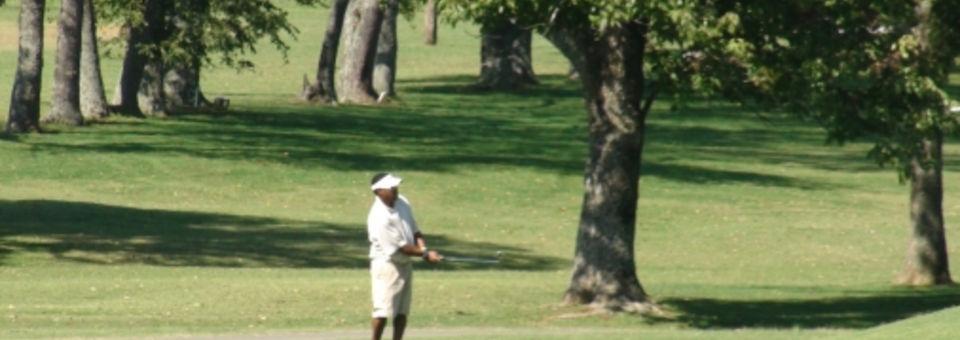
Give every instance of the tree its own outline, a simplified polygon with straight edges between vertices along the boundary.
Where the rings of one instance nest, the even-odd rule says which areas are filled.
[[[301,93],[301,99],[311,101],[316,101],[328,103],[336,101],[336,92],[334,86],[334,75],[336,62],[341,34],[344,23],[344,18],[349,0],[335,0],[331,8],[330,17],[324,37],[323,43],[319,59],[317,72],[315,82],[311,85],[305,78],[303,89]]]
[[[900,279],[902,283],[914,285],[947,284],[952,282],[949,270],[942,204],[943,189],[942,175],[944,135],[960,132],[960,121],[949,109],[955,103],[946,90],[949,72],[955,67],[954,59],[960,51],[960,1],[950,0],[809,2],[800,0],[771,3],[730,2],[728,11],[746,14],[735,17],[742,27],[729,33],[742,41],[736,48],[742,52],[734,66],[744,74],[742,84],[750,85],[742,97],[758,99],[765,103],[785,107],[813,119],[826,128],[829,140],[839,143],[854,140],[867,140],[875,145],[868,155],[882,165],[895,165],[904,180],[910,180],[910,211],[912,235],[909,243],[906,266]]]
[[[43,21],[45,0],[22,0],[19,17],[19,55],[10,103],[9,113],[5,130],[10,133],[18,133],[39,131],[40,96],[43,61]]]
[[[83,0],[62,0],[60,15],[58,22],[58,45],[54,77],[53,104],[51,113],[44,120],[50,122],[57,122],[72,125],[80,125],[84,122],[80,109],[80,71],[81,49],[81,28],[83,12]]]
[[[168,27],[174,34],[183,36],[183,40],[190,43],[182,45],[183,51],[179,57],[174,60],[167,60],[168,65],[163,81],[163,96],[168,106],[175,110],[186,108],[198,108],[207,103],[200,86],[200,76],[203,62],[202,58],[206,53],[206,44],[203,40],[203,21],[207,20],[207,13],[210,13],[210,0],[194,0],[180,6],[184,7],[169,13],[168,18],[169,22]]]
[[[80,74],[80,104],[81,112],[85,120],[95,120],[105,117],[109,113],[104,91],[100,62],[97,34],[96,13],[93,0],[83,0],[82,38]]]
[[[150,24],[146,18],[156,18],[156,15],[148,15],[148,12],[155,12],[162,8],[159,0],[143,0],[119,3],[106,3],[114,6],[115,12],[120,13],[114,16],[121,16],[124,23],[124,31],[126,39],[126,47],[117,86],[112,102],[115,111],[123,114],[135,116],[143,116],[144,112],[140,109],[139,95],[144,75],[144,70],[149,60],[149,52],[146,47],[156,43],[151,34]],[[123,6],[131,6],[132,12],[118,12],[116,8],[127,9]]]
[[[580,76],[586,106],[588,127],[588,158],[586,162],[583,199],[571,279],[564,298],[568,303],[587,304],[609,310],[641,312],[655,310],[637,276],[634,258],[634,245],[640,172],[645,135],[645,121],[659,88],[671,88],[687,84],[682,77],[670,72],[688,72],[690,68],[652,67],[659,64],[674,65],[665,60],[683,60],[684,48],[695,44],[705,35],[688,33],[715,25],[712,21],[683,19],[688,18],[707,18],[712,2],[604,0],[564,1],[536,0],[447,0],[445,9],[454,17],[482,23],[502,18],[512,19],[514,24],[536,29],[555,45],[572,63]],[[670,48],[674,53],[659,53]]]
[[[247,0],[240,2],[233,0],[104,0],[105,17],[125,26],[127,49],[114,103],[123,111],[136,114],[143,110],[163,115],[184,104],[204,102],[199,83],[201,66],[216,63],[239,69],[253,68],[254,64],[244,55],[256,52],[257,42],[266,37],[285,57],[289,48],[284,39],[284,35],[294,36],[297,32],[288,20],[287,12],[276,6],[272,0]],[[300,4],[315,4],[320,0],[296,0]]]
[[[345,22],[344,42],[346,46],[343,64],[341,68],[340,76],[341,90],[339,94],[339,100],[343,102],[365,104],[375,103],[377,98],[372,83],[374,60],[377,48],[377,41],[379,36],[383,14],[378,0],[353,0],[348,6]]]
[[[533,85],[538,83],[533,71],[531,50],[532,38],[531,30],[519,26],[508,19],[501,18],[484,23],[481,29],[482,38],[481,45],[481,69],[478,85],[482,88],[501,90],[510,90],[529,85]]]
[[[377,48],[374,60],[373,81],[373,87],[378,96],[378,101],[382,101],[385,98],[395,96],[395,86],[398,45],[397,34],[397,20],[399,12],[399,0],[386,0],[383,4],[383,13],[382,22],[377,43]]]

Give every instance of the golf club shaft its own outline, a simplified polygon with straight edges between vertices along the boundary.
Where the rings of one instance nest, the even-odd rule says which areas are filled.
[[[444,261],[451,262],[477,263],[486,264],[498,264],[500,260],[491,259],[487,259],[470,257],[448,256],[444,256]]]

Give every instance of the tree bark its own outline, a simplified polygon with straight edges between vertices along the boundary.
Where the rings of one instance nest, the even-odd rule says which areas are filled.
[[[83,12],[83,0],[62,0],[60,15],[58,22],[58,37],[57,62],[55,67],[52,106],[52,110],[49,116],[45,117],[44,121],[75,125],[82,125],[83,119],[80,109],[80,83],[81,37],[82,39],[81,28]]]
[[[143,11],[144,23],[132,27],[128,26],[128,32],[127,47],[121,71],[121,76],[115,94],[113,102],[116,111],[124,114],[136,116],[166,116],[166,109],[163,81],[166,68],[162,61],[161,52],[155,48],[145,51],[143,46],[161,43],[167,31],[165,25],[165,17],[168,5],[162,0],[144,0],[144,6]]]
[[[344,18],[349,0],[335,0],[333,4],[318,63],[318,69],[314,85],[305,81],[301,95],[301,99],[309,101],[323,102],[326,103],[336,102],[337,98],[334,86],[334,74],[339,45],[341,34],[344,24]]]
[[[147,62],[143,72],[143,76],[138,97],[138,101],[140,108],[144,115],[156,117],[164,117],[168,115],[167,108],[168,110],[164,87],[164,80],[166,73],[166,69],[164,63],[156,58]]]
[[[374,89],[378,95],[378,101],[382,101],[386,98],[395,96],[395,83],[398,45],[397,32],[397,23],[399,0],[387,0],[384,4],[382,23],[378,40],[374,67],[373,82]]]
[[[565,295],[565,302],[576,304],[588,304],[603,309],[633,312],[648,312],[655,308],[650,302],[636,274],[634,255],[635,226],[644,135],[645,119],[656,93],[644,86],[643,58],[647,26],[634,22],[600,32],[594,32],[587,23],[563,30],[548,32],[547,37],[553,41],[577,68],[583,85],[589,125],[589,149],[585,172],[585,190],[577,238],[572,278]]]
[[[167,106],[175,111],[179,108],[197,108],[208,103],[201,92],[200,79],[202,61],[201,56],[205,55],[207,48],[202,36],[202,27],[198,27],[196,18],[190,19],[189,12],[195,15],[209,13],[210,7],[208,0],[192,0],[185,9],[181,9],[181,12],[167,11],[173,24],[171,34],[186,37],[183,48],[189,51],[190,57],[185,60],[176,60],[171,62],[164,76],[163,82],[164,96]]]
[[[200,88],[200,70],[199,61],[195,61],[189,64],[179,65],[172,68],[166,73],[163,81],[164,95],[168,107],[173,108],[198,108],[208,103]]]
[[[372,80],[374,61],[382,18],[382,14],[378,0],[353,0],[348,7],[345,20],[345,32],[344,36],[346,48],[343,63],[340,74],[340,81],[341,85],[339,98],[342,102],[362,104],[371,104],[376,102],[376,95],[372,85]]]
[[[912,236],[908,247],[906,267],[900,279],[902,283],[910,285],[937,285],[953,283],[949,269],[942,203],[943,194],[942,165],[942,150],[943,136],[938,132],[935,137],[924,140],[921,149],[922,155],[913,157],[910,165],[911,183],[910,206],[910,218],[912,226]]]
[[[140,46],[148,42],[145,26],[140,25],[133,27],[127,25],[126,30],[128,35],[126,49],[121,69],[120,76],[112,102],[113,110],[126,115],[137,116],[143,116],[143,112],[139,109],[138,94],[143,76],[144,67],[147,61],[147,57],[140,50]]]
[[[147,56],[147,60],[144,66],[143,74],[138,95],[138,102],[143,115],[150,116],[162,117],[168,115],[164,87],[164,80],[167,70],[167,66],[164,62],[162,56],[163,51],[156,47]],[[149,41],[156,45],[164,41],[169,31],[166,26],[166,19],[169,4],[164,0],[146,0],[144,16]]]
[[[100,119],[108,115],[109,111],[104,91],[100,62],[98,45],[96,15],[93,0],[83,0],[83,15],[80,81],[80,106],[84,119],[91,120]]]
[[[438,16],[437,5],[437,0],[428,0],[424,8],[424,43],[432,46],[437,44],[437,20]]]
[[[504,20],[499,22],[484,24],[481,30],[482,37],[481,46],[481,68],[478,86],[489,89],[502,90],[510,90],[538,83],[532,67],[532,58],[531,51],[532,35],[530,29],[524,29],[509,21]]]
[[[9,133],[39,132],[40,93],[41,87],[43,60],[43,23],[45,0],[22,0],[19,17],[19,55],[16,73],[11,96],[8,119],[5,130]]]

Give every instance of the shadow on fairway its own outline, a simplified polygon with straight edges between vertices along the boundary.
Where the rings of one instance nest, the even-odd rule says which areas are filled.
[[[75,136],[67,142],[38,139],[26,141],[32,152],[78,155],[94,153],[165,155],[271,163],[312,169],[319,168],[370,172],[385,169],[400,169],[407,171],[455,172],[478,166],[533,169],[572,175],[582,174],[587,149],[582,100],[575,84],[558,77],[544,77],[541,85],[515,93],[491,93],[460,90],[470,85],[474,77],[455,76],[404,81],[410,101],[403,104],[378,107],[341,106],[337,107],[287,103],[281,107],[249,107],[215,116],[198,114],[181,116],[166,120],[147,120],[126,125],[116,124],[100,129],[80,129],[69,132]],[[704,107],[689,107],[680,112],[656,111],[651,118],[643,174],[673,181],[712,184],[728,183],[809,189],[832,188],[814,181],[741,168],[726,169],[725,164],[790,163],[812,166],[831,164],[843,167],[871,165],[836,153],[812,154],[799,148],[789,150],[769,149],[770,145],[819,143],[821,135],[811,129],[785,123],[778,129],[747,128],[755,118],[731,105],[700,104]],[[710,126],[686,124],[699,119],[713,120]]]
[[[922,314],[960,305],[960,287],[954,286],[940,288],[918,289],[901,288],[875,295],[844,297],[809,300],[732,300],[710,299],[668,299],[660,302],[679,312],[681,316],[666,322],[679,322],[695,328],[708,329],[771,328],[842,328],[859,329],[872,327]]]
[[[41,200],[19,201],[0,200],[0,216],[4,217],[0,229],[0,260],[14,253],[46,253],[59,260],[98,264],[140,264],[166,266],[262,267],[291,268],[368,268],[368,244],[365,226],[282,220],[268,218],[193,212],[143,209],[78,202]],[[497,269],[522,270],[553,270],[566,266],[568,261],[559,258],[536,255],[525,249],[496,243],[464,241],[431,234],[431,240],[437,249],[453,249],[466,253],[502,250],[509,255],[509,260],[499,265]],[[436,267],[443,270],[488,268],[482,265]]]

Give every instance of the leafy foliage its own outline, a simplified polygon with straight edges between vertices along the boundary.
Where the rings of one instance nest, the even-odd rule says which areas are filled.
[[[252,67],[253,63],[245,56],[256,52],[256,44],[261,39],[267,38],[285,57],[288,50],[287,37],[294,38],[299,31],[288,21],[288,12],[270,0],[157,0],[162,2],[166,13],[165,31],[169,33],[157,44],[144,46],[145,52],[160,55],[169,62],[189,61],[198,60],[204,63],[213,63],[216,55],[221,63],[232,67],[243,68]],[[132,27],[144,24],[144,0],[99,0],[100,15],[104,20],[120,23]],[[320,0],[297,0],[298,4],[309,5],[320,3]]]
[[[957,132],[960,128],[957,117],[949,112],[953,102],[944,89],[960,45],[960,0],[875,1],[871,0],[775,1],[712,0],[684,1],[579,0],[447,0],[444,10],[456,20],[482,21],[505,17],[545,32],[558,26],[599,31],[630,22],[646,23],[648,42],[643,61],[647,77],[655,81],[660,88],[675,93],[719,94],[746,103],[757,103],[786,108],[816,121],[828,131],[828,141],[842,143],[855,139],[866,139],[876,145],[868,155],[880,164],[907,165],[924,139],[940,133]]]
[[[939,135],[958,131],[958,119],[949,112],[953,102],[944,89],[960,45],[960,2],[953,0],[885,1],[850,0],[846,1],[798,1],[780,2],[729,2],[724,10],[737,16],[742,25],[733,35],[742,42],[743,56],[734,66],[743,70],[752,98],[791,109],[813,119],[827,129],[830,142],[842,143],[855,139],[866,139],[875,144],[869,156],[882,165],[889,164],[899,166],[904,176],[908,176],[907,167],[911,158],[920,155],[922,141]]]

